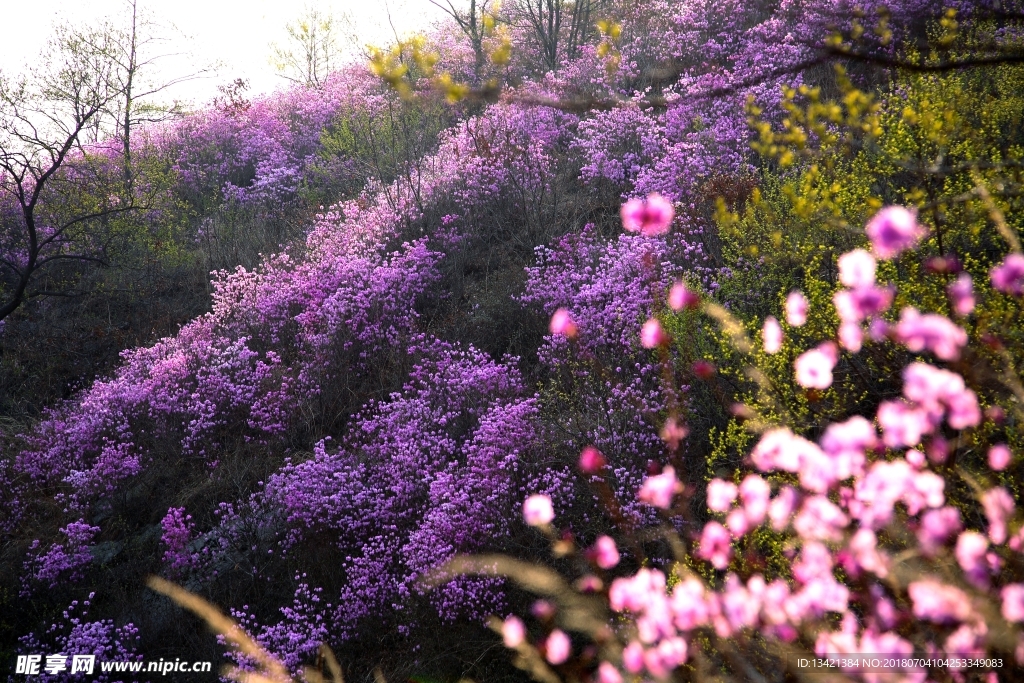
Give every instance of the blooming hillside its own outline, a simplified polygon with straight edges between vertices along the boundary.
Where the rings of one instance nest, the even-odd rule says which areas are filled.
[[[223,606],[290,676],[327,663],[320,645],[329,645],[349,675],[435,680],[533,677],[539,680],[802,679],[798,658],[885,655],[899,664],[840,667],[857,680],[1014,680],[1024,663],[1024,569],[1018,516],[1024,258],[1021,254],[1022,8],[1001,3],[844,3],[579,2],[563,6],[580,22],[552,35],[523,3],[479,16],[481,40],[458,21],[332,75],[320,88],[298,88],[251,102],[237,94],[136,139],[137,183],[102,201],[131,208],[124,253],[211,270],[207,310],[184,321],[176,333],[121,352],[117,365],[4,435],[0,468],[1,656],[48,652],[146,660],[178,655],[224,661],[223,648],[144,584],[158,574]],[[114,146],[96,145],[74,158],[69,177],[97,159],[105,178],[121,178],[127,163]],[[23,345],[49,309],[32,304],[3,334]],[[0,243],[0,255],[16,265],[28,252],[13,238]],[[243,672],[268,661],[229,650]],[[46,680],[76,679],[56,669]]]

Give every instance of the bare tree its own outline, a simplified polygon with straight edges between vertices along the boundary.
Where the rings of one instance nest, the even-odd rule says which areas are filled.
[[[48,47],[49,62],[14,81],[0,74],[0,321],[12,313],[27,299],[34,296],[65,293],[64,287],[48,288],[45,276],[59,265],[68,263],[105,262],[103,236],[89,230],[96,222],[127,209],[116,199],[87,191],[98,173],[82,143],[82,137],[124,91],[111,55],[116,48],[111,35],[95,30],[74,30],[61,26]]]
[[[557,70],[562,58],[572,59],[578,56],[580,47],[589,39],[593,32],[596,15],[606,4],[606,0],[517,0],[512,7],[517,19],[525,22],[532,30],[540,46],[545,68],[551,71]]]
[[[477,82],[481,80],[486,59],[483,42],[486,35],[486,17],[492,12],[492,0],[470,0],[468,10],[458,10],[450,0],[444,0],[444,4],[439,0],[431,0],[429,1],[450,16],[469,40],[474,53],[474,72]]]
[[[333,68],[337,66],[342,55],[341,42],[344,38],[344,28],[349,22],[348,18],[321,14],[316,8],[307,8],[301,18],[295,23],[289,23],[286,27],[289,41],[286,47],[272,46],[273,55],[271,61],[283,77],[290,81],[311,87],[321,88]]]

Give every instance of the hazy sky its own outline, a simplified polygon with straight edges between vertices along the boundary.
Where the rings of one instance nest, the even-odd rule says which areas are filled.
[[[272,42],[286,43],[285,25],[302,15],[304,7],[313,6],[322,12],[349,13],[362,43],[383,45],[393,38],[388,12],[396,30],[402,34],[424,29],[443,15],[427,0],[334,0],[312,0],[306,3],[277,0],[138,0],[140,8],[161,24],[177,26],[178,32],[166,31],[166,35],[175,38],[171,50],[188,53],[188,57],[179,61],[165,60],[163,68],[168,77],[188,72],[191,64],[198,66],[220,61],[216,77],[179,86],[173,93],[174,97],[192,100],[200,104],[216,95],[216,86],[240,77],[249,79],[252,93],[268,92],[286,85],[269,63]],[[0,33],[0,71],[19,72],[25,63],[35,58],[44,46],[55,21],[87,22],[102,17],[124,17],[127,10],[126,0],[33,0],[17,2],[5,0]]]

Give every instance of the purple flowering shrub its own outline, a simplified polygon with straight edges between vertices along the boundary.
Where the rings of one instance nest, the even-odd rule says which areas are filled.
[[[98,661],[116,661],[129,662],[142,660],[142,655],[136,653],[139,643],[139,629],[130,622],[118,627],[111,619],[88,620],[95,593],[90,593],[86,599],[73,601],[61,612],[62,619],[52,624],[40,633],[31,633],[20,638],[18,651],[33,654],[63,655],[67,659],[60,663],[66,667],[61,671],[45,671],[46,659],[41,662],[41,672],[37,680],[54,682],[73,680],[81,677],[83,673],[69,674],[72,655],[94,655],[97,661],[93,673],[93,680],[109,683],[124,679],[116,674],[100,672]]]

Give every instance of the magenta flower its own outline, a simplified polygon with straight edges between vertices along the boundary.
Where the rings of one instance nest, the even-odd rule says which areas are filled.
[[[869,222],[864,229],[871,243],[874,253],[878,258],[887,259],[894,257],[904,250],[913,247],[925,235],[925,230],[917,221],[916,213],[899,206],[892,206],[881,209]]]
[[[1005,293],[1017,296],[1024,295],[1024,256],[1011,252],[1000,265],[992,269],[990,273],[991,281],[994,288]]]
[[[677,282],[670,290],[668,298],[669,306],[675,311],[680,311],[684,309],[695,309],[699,306],[700,298],[697,293],[687,288],[683,282]]]
[[[559,308],[553,313],[550,323],[550,332],[555,335],[560,335],[571,339],[576,337],[578,333],[578,328],[568,311],[564,308]]]
[[[584,472],[588,474],[595,474],[601,471],[607,463],[601,452],[596,448],[592,446],[586,446],[581,453],[579,461],[579,468]]]
[[[548,662],[554,665],[558,665],[563,663],[568,660],[571,652],[571,643],[569,638],[562,630],[554,629],[545,641],[545,655]]]
[[[667,509],[671,506],[673,494],[682,491],[682,486],[675,477],[674,468],[668,465],[661,474],[649,477],[645,480],[638,493],[639,500],[659,508]]]
[[[528,525],[535,526],[542,526],[551,522],[554,517],[554,513],[551,500],[548,496],[540,494],[535,494],[527,498],[523,506],[523,514],[524,520]]]
[[[782,348],[783,342],[783,331],[777,319],[773,316],[768,316],[765,320],[762,332],[763,346],[765,352],[769,354],[777,353]]]
[[[623,683],[622,675],[616,667],[607,661],[602,661],[598,668],[597,672],[598,683]]]
[[[659,236],[667,233],[674,217],[674,209],[673,204],[657,193],[652,193],[644,200],[635,198],[628,201],[621,207],[621,216],[624,228],[627,232],[638,232],[645,236]]]
[[[1019,622],[1024,621],[1024,584],[1009,584],[1002,589],[1000,594],[1002,602],[1001,612],[1003,616],[1007,621],[1014,622]]]
[[[596,541],[594,548],[595,563],[602,569],[610,569],[616,566],[620,560],[620,555],[616,545],[613,539],[606,535],[601,535]]]
[[[988,459],[989,465],[993,470],[1000,471],[1004,470],[1010,463],[1012,459],[1012,454],[1010,449],[1007,444],[998,444],[991,447],[988,452]]]
[[[875,284],[876,262],[874,257],[864,249],[857,249],[840,256],[838,260],[839,280],[844,286],[854,289],[869,287]]]
[[[947,291],[951,301],[953,310],[957,316],[964,317],[970,314],[974,309],[976,304],[976,300],[974,295],[972,277],[967,273],[961,273],[957,279],[948,285]]]
[[[641,330],[641,345],[645,348],[652,349],[668,342],[668,336],[661,327],[660,322],[656,319],[652,318],[645,322]]]
[[[697,553],[699,557],[708,561],[716,568],[722,570],[728,566],[732,554],[730,533],[726,528],[716,521],[712,521],[707,523],[703,529]]]
[[[624,648],[622,653],[623,665],[628,672],[635,674],[639,673],[644,668],[644,653],[643,646],[637,641],[632,641]]]
[[[794,362],[796,382],[802,387],[816,389],[825,389],[831,386],[833,380],[832,371],[838,360],[838,350],[834,342],[826,342],[802,354]]]
[[[502,634],[504,645],[509,648],[516,648],[525,641],[526,631],[525,626],[521,619],[515,616],[510,616],[502,623]]]
[[[796,327],[803,326],[806,322],[809,308],[809,304],[807,300],[801,292],[794,290],[787,297],[785,304],[785,311],[787,323],[791,326]]]
[[[734,483],[715,478],[708,483],[707,490],[707,504],[709,509],[716,512],[725,512],[730,509],[738,494],[738,488]]]

